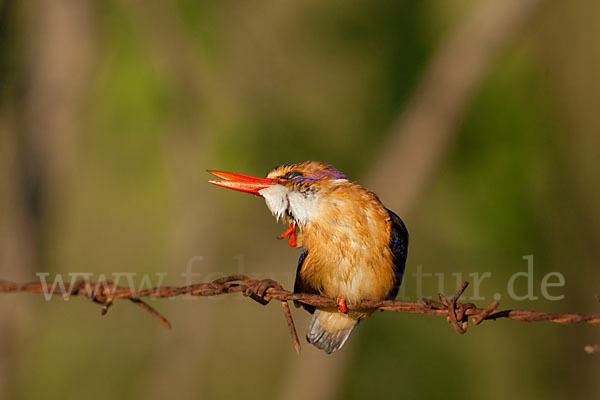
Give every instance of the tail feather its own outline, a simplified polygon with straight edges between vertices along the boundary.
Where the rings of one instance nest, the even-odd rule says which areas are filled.
[[[358,320],[352,318],[347,315],[337,312],[333,312],[318,310],[313,315],[306,337],[308,342],[329,354],[338,350],[343,346],[352,331],[358,324]]]

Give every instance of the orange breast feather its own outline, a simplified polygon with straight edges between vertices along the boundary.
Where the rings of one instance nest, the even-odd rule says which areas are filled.
[[[318,211],[318,215],[303,228],[304,241],[303,246],[309,252],[300,272],[300,278],[323,295],[334,298],[341,297],[350,302],[358,302],[362,300],[380,300],[387,296],[394,284],[394,266],[391,252],[388,245],[390,234],[389,214],[376,196],[357,184],[353,184],[331,193]]]

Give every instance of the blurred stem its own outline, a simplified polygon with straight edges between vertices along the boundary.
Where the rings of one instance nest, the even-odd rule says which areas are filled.
[[[367,174],[366,182],[391,209],[402,215],[413,209],[445,157],[455,138],[456,128],[485,74],[511,40],[521,29],[541,3],[541,0],[513,0],[499,1],[474,2],[474,8],[441,44],[429,63],[411,101],[399,116],[388,141],[382,148],[382,153]]]
[[[150,63],[156,68],[161,81],[168,89],[171,112],[162,129],[165,139],[165,155],[172,195],[172,224],[169,234],[169,264],[177,272],[190,261],[190,255],[196,254],[199,242],[204,244],[202,258],[210,259],[218,229],[217,220],[219,205],[211,203],[202,193],[207,187],[198,167],[209,165],[212,156],[207,118],[214,99],[207,101],[207,96],[215,93],[205,52],[199,51],[184,29],[174,2],[148,2],[136,0],[128,0],[123,3],[125,11],[133,24],[134,30],[149,58]],[[174,343],[163,353],[156,356],[170,365],[193,365],[193,368],[174,369],[166,373],[160,364],[152,365],[146,373],[144,397],[149,399],[169,397],[175,384],[188,399],[193,399],[196,387],[207,386],[205,360],[211,357],[212,332],[201,327],[213,324],[216,311],[209,303],[199,304],[202,320],[186,319],[178,324],[182,332],[194,332],[184,343]],[[193,273],[209,273],[208,266],[198,263]],[[195,349],[194,360],[190,363],[189,347]],[[174,340],[161,332],[162,340]],[[201,207],[198,203],[198,198],[205,198]]]
[[[48,250],[53,247],[57,238],[49,232],[48,216],[63,207],[63,202],[58,198],[69,180],[69,173],[75,160],[76,142],[90,78],[94,40],[93,3],[89,1],[42,0],[44,1],[3,3],[2,7],[11,8],[10,25],[15,25],[13,41],[16,77],[18,81],[6,101],[6,106],[17,116],[9,122],[5,139],[11,148],[10,160],[1,160],[10,163],[11,179],[6,184],[10,217],[2,221],[0,229],[9,233],[0,237],[2,272],[8,276],[27,276],[36,271],[53,269]],[[4,314],[0,334],[5,340],[0,351],[0,379],[6,379],[6,383],[0,381],[0,397],[9,398],[8,394],[23,386],[13,375],[18,374],[23,351],[18,350],[27,339],[20,330],[32,331],[21,320],[18,324],[19,315],[26,315],[26,303],[18,302]]]

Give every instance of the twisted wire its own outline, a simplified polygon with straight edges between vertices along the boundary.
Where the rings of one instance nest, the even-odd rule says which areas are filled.
[[[231,275],[205,283],[199,283],[181,287],[162,286],[139,290],[117,286],[111,281],[92,282],[88,280],[78,280],[68,288],[39,282],[20,284],[7,281],[0,281],[0,293],[11,293],[20,292],[50,295],[60,295],[65,298],[78,295],[83,296],[102,306],[100,314],[104,315],[115,300],[127,299],[147,312],[167,328],[172,327],[167,319],[141,299],[144,298],[169,298],[179,296],[214,296],[235,293],[240,293],[266,306],[272,299],[280,302],[296,351],[300,352],[300,344],[288,303],[291,300],[319,307],[337,307],[336,300],[316,294],[294,293],[286,290],[276,281],[269,279],[255,280],[243,275]],[[503,318],[527,322],[549,321],[562,324],[574,324],[581,323],[600,325],[600,313],[547,313],[538,311],[514,309],[498,310],[499,303],[495,301],[485,308],[481,308],[472,303],[463,303],[458,301],[468,286],[468,282],[464,281],[450,299],[440,293],[439,302],[424,298],[418,301],[387,300],[375,301],[363,301],[359,303],[347,303],[347,309],[352,310],[377,309],[394,312],[432,315],[445,317],[459,334],[464,334],[467,330],[470,320],[475,326],[486,320],[494,320]],[[589,353],[600,352],[600,345],[585,346],[585,351]]]

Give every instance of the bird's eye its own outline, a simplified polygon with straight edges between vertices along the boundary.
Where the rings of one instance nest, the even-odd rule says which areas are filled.
[[[289,172],[282,177],[284,179],[292,179],[294,178],[303,176],[304,175],[300,172],[296,171],[293,171]]]

